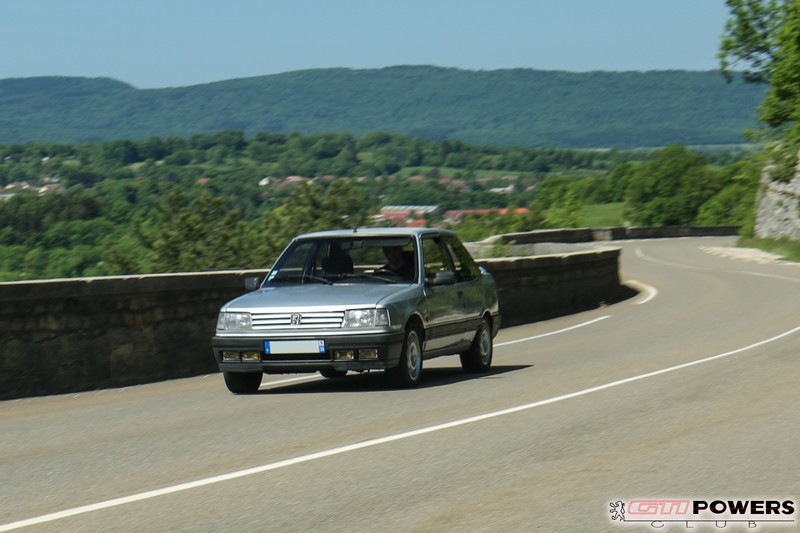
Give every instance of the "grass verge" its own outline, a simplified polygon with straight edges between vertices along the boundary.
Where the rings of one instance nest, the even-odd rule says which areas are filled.
[[[771,253],[782,256],[782,259],[795,262],[800,262],[800,242],[787,239],[789,238],[775,239],[762,239],[747,237],[741,237],[736,244],[740,247],[756,248]]]

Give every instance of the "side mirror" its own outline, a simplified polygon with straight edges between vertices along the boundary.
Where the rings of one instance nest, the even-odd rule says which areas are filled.
[[[245,282],[244,282],[246,290],[252,291],[258,289],[261,283],[261,278],[256,276],[252,276],[254,277],[249,277],[245,278]]]
[[[434,286],[451,285],[455,283],[455,273],[451,271],[441,271],[435,273],[433,279],[428,281],[428,285]]]

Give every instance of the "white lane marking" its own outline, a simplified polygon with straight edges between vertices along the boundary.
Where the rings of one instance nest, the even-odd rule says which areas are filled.
[[[666,266],[701,271],[715,271],[714,269],[710,268],[688,265],[657,259],[646,254],[640,246],[637,246],[634,254],[643,260]],[[796,278],[792,277],[742,270],[731,270],[730,272],[741,274],[796,282],[800,281]]]
[[[610,315],[607,315],[582,323],[558,330],[533,336],[511,341],[494,344],[494,347],[499,347],[541,338],[566,332],[598,322],[605,319],[610,318]]]
[[[624,283],[631,286],[635,289],[642,293],[641,297],[637,296],[635,300],[631,302],[634,305],[642,305],[652,300],[657,296],[659,291],[654,287],[636,280],[629,280]]]
[[[666,266],[677,268],[700,271],[714,271],[714,269],[705,267],[696,266],[677,263],[654,258],[645,254],[641,247],[637,246],[635,250],[636,255],[643,260]]]
[[[724,358],[756,348],[800,332],[799,326],[778,335],[746,346],[720,354],[677,365],[551,398],[415,430],[365,441],[238,471],[113,499],[1,525],[0,532],[4,532],[58,520],[82,514],[137,502],[240,478],[362,449],[478,422],[520,412],[593,393]]]
[[[634,254],[643,260],[666,266],[699,271],[716,271],[715,269],[711,268],[681,264],[673,262],[657,259],[650,256],[645,253],[640,246],[637,246]],[[753,271],[739,270],[732,270],[729,272],[740,274],[775,279],[796,282],[800,282],[797,278],[772,274],[762,273]],[[783,264],[789,264],[794,265],[795,263],[784,262]]]
[[[754,248],[732,247],[708,246],[699,246],[700,250],[719,257],[763,264],[779,262],[782,258],[782,256]]]
[[[298,377],[285,379],[277,381],[266,382],[261,384],[260,389],[268,386],[279,385],[290,383],[317,379],[321,379],[321,376],[317,374],[313,374],[311,375]]]
[[[512,341],[496,344],[493,346],[498,347],[516,343],[523,342],[540,338],[565,332],[582,327],[611,317],[608,315],[573,326],[547,333]],[[314,374],[316,375],[305,376],[263,383],[260,388],[261,389],[269,386],[278,385],[308,380],[321,379],[321,376]]]
[[[785,281],[796,282],[794,283],[800,282],[800,279],[791,277],[772,274],[763,273],[751,271],[733,271],[741,274],[754,276]]]

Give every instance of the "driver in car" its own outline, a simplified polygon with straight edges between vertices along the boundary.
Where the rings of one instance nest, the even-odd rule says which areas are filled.
[[[415,275],[415,265],[408,259],[401,246],[389,246],[381,248],[388,262],[380,269],[389,271],[397,275],[403,279],[409,281],[413,280]]]

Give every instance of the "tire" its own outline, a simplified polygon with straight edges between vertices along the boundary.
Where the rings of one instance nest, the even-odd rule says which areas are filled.
[[[254,393],[258,391],[264,374],[260,372],[223,372],[224,380],[229,391],[235,394],[243,394]]]
[[[331,379],[334,378],[342,378],[346,376],[347,370],[325,369],[320,371],[320,373],[323,377]]]
[[[400,358],[396,367],[387,370],[387,375],[391,383],[395,385],[408,388],[417,386],[421,379],[423,358],[419,332],[413,327],[406,330],[406,334]]]
[[[493,341],[491,327],[487,319],[483,318],[472,342],[468,350],[460,354],[461,361],[463,370],[470,373],[480,373],[487,372],[491,366],[493,355]]]

